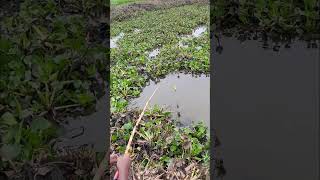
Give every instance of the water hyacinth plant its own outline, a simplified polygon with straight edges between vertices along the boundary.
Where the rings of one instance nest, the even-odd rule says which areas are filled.
[[[292,38],[296,37],[305,39],[306,38],[319,38],[318,33],[320,29],[320,14],[319,16],[320,6],[319,1],[315,0],[305,0],[301,1],[295,0],[242,0],[238,1],[228,0],[224,1],[220,0],[214,0],[211,4],[212,8],[211,15],[212,21],[215,31],[230,31],[234,32],[241,31],[254,31],[270,33],[270,35],[279,39]]]
[[[103,44],[105,37],[101,36],[101,30],[104,23],[103,17],[105,8],[105,4],[89,0],[82,3],[78,1],[59,1],[49,0],[43,1],[32,0],[12,1],[1,4],[0,67],[0,134],[1,138],[0,149],[1,156],[0,171],[5,172],[13,178],[23,176],[25,164],[32,164],[28,171],[32,174],[36,173],[34,167],[59,158],[56,151],[52,149],[55,139],[58,135],[57,130],[63,118],[67,116],[75,116],[75,114],[82,114],[86,111],[91,112],[97,99],[105,92],[104,83],[107,78],[107,52]]]
[[[111,48],[111,106],[112,118],[110,123],[111,131],[111,152],[124,153],[130,135],[140,110],[136,109],[129,109],[128,105],[131,99],[138,97],[150,80],[158,81],[167,75],[174,72],[183,72],[197,74],[209,74],[209,6],[204,4],[195,4],[184,6],[150,11],[146,11],[131,18],[112,21],[111,30],[111,37],[122,37],[114,41],[117,45]],[[176,173],[180,178],[206,178],[210,158],[209,153],[209,134],[206,126],[201,123],[193,126],[179,127],[177,121],[172,118],[171,113],[159,107],[155,106],[150,108],[145,114],[137,131],[132,144],[133,172],[133,176],[148,178],[162,177],[171,179]],[[200,27],[205,30],[195,37],[193,33]]]

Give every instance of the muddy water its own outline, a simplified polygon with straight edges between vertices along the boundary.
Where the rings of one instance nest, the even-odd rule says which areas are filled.
[[[117,48],[117,41],[121,39],[122,37],[123,39],[124,33],[121,33],[115,37],[111,38],[110,41],[110,48]]]
[[[138,107],[142,109],[144,106],[147,100],[151,95],[157,86],[160,86],[153,98],[150,102],[150,106],[158,105],[167,109],[172,112],[173,117],[179,120],[184,125],[190,125],[193,121],[197,122],[202,120],[209,128],[210,124],[210,77],[203,75],[195,77],[190,74],[185,74],[182,73],[178,74],[171,74],[167,76],[158,83],[156,85],[152,80],[149,85],[144,88],[139,98],[132,100],[129,105],[129,108],[133,108]]]
[[[61,130],[62,136],[58,139],[60,139],[58,143],[56,143],[56,148],[74,148],[85,145],[86,146],[93,147],[95,151],[100,152],[104,152],[107,147],[107,116],[109,105],[109,101],[106,94],[97,102],[96,107],[96,112],[89,115],[73,119],[66,119],[67,122]]]
[[[200,26],[196,28],[192,31],[192,35],[187,35],[179,36],[177,37],[183,39],[179,41],[178,46],[179,47],[183,48],[187,48],[188,46],[189,45],[185,44],[186,43],[182,41],[186,39],[196,38],[201,37],[199,36],[203,35],[204,32],[206,32],[207,28],[206,26]],[[197,50],[199,50],[198,48],[197,46]]]
[[[318,102],[318,93],[319,49],[307,49],[306,42],[294,42],[288,50],[283,47],[277,53],[271,49],[266,50],[262,48],[262,43],[255,41],[246,41],[242,43],[232,38],[222,38],[221,43],[224,51],[220,54],[214,53],[215,76],[212,82],[214,84],[213,95],[212,127],[216,129],[222,143],[222,151],[227,174],[222,180],[317,180],[319,167],[318,161],[319,121],[317,113],[319,109]]]
[[[158,48],[154,49],[154,50],[150,52],[148,56],[150,57],[148,58],[152,58],[151,59],[156,57],[160,52],[160,50],[161,49]]]
[[[192,36],[198,38],[196,37],[200,37],[206,30],[206,27],[205,26],[201,26],[197,28],[193,31]]]

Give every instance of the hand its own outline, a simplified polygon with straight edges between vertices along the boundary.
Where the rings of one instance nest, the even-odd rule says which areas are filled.
[[[115,164],[117,162],[118,156],[119,155],[117,155],[113,153],[113,154],[110,155],[110,160],[109,158],[110,164],[111,166]]]
[[[129,175],[129,171],[131,164],[131,160],[129,155],[127,154],[124,155],[117,158],[117,166],[119,173],[119,180],[127,180]]]

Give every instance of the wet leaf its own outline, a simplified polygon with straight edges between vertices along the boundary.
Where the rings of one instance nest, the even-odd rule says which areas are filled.
[[[94,97],[90,94],[82,93],[84,94],[81,94],[77,95],[78,101],[81,105],[86,105],[94,101]]]
[[[11,126],[17,124],[17,122],[14,116],[12,116],[14,115],[8,112],[4,113],[1,117],[1,123]]]
[[[17,136],[19,129],[18,130],[17,126],[11,126],[8,130],[7,128],[6,134],[4,134],[1,138],[2,142],[6,143],[10,143],[15,141],[15,137]]]
[[[1,157],[7,160],[12,160],[16,158],[20,153],[21,151],[21,147],[19,145],[13,144],[6,144],[2,146],[0,150]]]
[[[24,109],[23,111],[22,109],[21,116],[22,120],[23,119],[28,117],[32,115],[34,113],[32,111],[28,109]]]
[[[51,123],[47,120],[43,118],[36,118],[38,119],[34,119],[31,123],[31,130],[34,131],[43,130],[47,129],[51,127]]]
[[[40,176],[44,176],[48,174],[53,168],[52,167],[44,166],[45,167],[41,167],[37,169],[37,174],[42,175]]]
[[[33,26],[33,28],[39,36],[41,40],[45,40],[47,36],[44,32],[43,29],[41,27],[33,25],[32,28]],[[42,30],[40,30],[41,28]]]
[[[0,49],[4,52],[8,52],[10,48],[12,43],[7,39],[1,38],[0,39]]]

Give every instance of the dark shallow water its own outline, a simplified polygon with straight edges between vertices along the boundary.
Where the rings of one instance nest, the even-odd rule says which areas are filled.
[[[141,109],[143,108],[146,102],[158,85],[160,86],[158,90],[149,103],[149,107],[156,105],[164,108],[169,111],[171,111],[174,118],[179,120],[184,125],[190,125],[193,121],[196,122],[203,121],[209,128],[210,124],[210,77],[203,75],[195,77],[190,74],[178,73],[180,74],[172,74],[168,75],[157,84],[150,80],[150,84],[144,88],[139,98],[132,100],[129,105],[129,108],[133,108],[137,107]]]
[[[227,172],[223,180],[318,180],[319,160],[318,152],[319,132],[318,114],[319,109],[318,102],[318,91],[319,49],[307,49],[306,42],[295,42],[290,49],[281,48],[279,52],[263,49],[260,42],[254,41],[246,41],[242,44],[233,38],[223,38],[221,42],[223,47],[223,53],[213,55],[215,65],[215,75],[212,79],[213,89],[212,93],[213,99],[213,107],[211,127],[215,128],[222,143],[221,150],[223,154],[224,166]]]
[[[61,127],[62,134],[58,143],[56,143],[56,147],[61,148],[74,148],[82,146],[88,146],[93,148],[97,152],[105,152],[108,144],[107,142],[108,140],[107,136],[108,120],[107,113],[108,115],[109,101],[106,95],[99,99],[96,105],[96,112],[93,113],[87,116],[80,117],[72,119],[72,118],[65,120],[69,123],[62,128]]]

